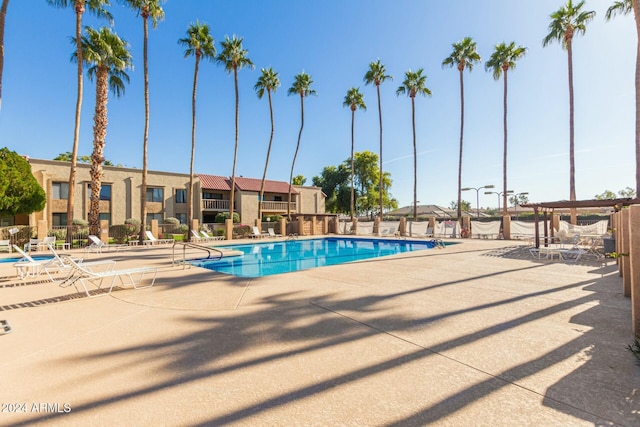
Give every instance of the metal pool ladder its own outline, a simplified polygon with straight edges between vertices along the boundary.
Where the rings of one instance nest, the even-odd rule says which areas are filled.
[[[182,265],[184,270],[186,265],[192,266],[187,261],[187,248],[190,248],[208,253],[206,257],[189,258],[191,259],[214,260],[219,260],[223,257],[224,253],[218,249],[212,247],[208,247],[201,245],[189,242],[180,242],[176,241],[173,245],[172,256],[172,266]],[[176,247],[181,245],[182,249],[182,259],[176,258]]]

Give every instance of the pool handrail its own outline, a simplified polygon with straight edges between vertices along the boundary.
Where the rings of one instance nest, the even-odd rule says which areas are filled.
[[[207,252],[207,258],[199,258],[197,259],[217,260],[221,259],[225,255],[222,251],[216,248],[212,247],[205,246],[198,244],[190,242],[183,242],[175,241],[173,245],[172,252],[172,266],[174,266],[182,264],[183,270],[187,264],[186,259],[186,249],[190,248],[202,250]],[[177,245],[182,246],[182,261],[176,261],[175,250]],[[212,257],[212,251],[217,253],[217,257]]]

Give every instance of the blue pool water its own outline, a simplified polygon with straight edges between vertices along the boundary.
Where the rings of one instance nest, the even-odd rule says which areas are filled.
[[[356,261],[413,251],[431,249],[435,246],[433,241],[385,240],[337,238],[323,238],[325,239],[295,240],[228,246],[224,246],[225,249],[233,249],[243,252],[243,256],[228,257],[215,261],[193,261],[194,265],[232,275],[246,277],[258,277]]]
[[[20,260],[22,258],[20,257],[11,257],[9,258],[0,258],[0,263],[14,263]],[[38,256],[32,256],[32,257],[35,261],[44,260],[48,260],[53,259],[52,257]]]

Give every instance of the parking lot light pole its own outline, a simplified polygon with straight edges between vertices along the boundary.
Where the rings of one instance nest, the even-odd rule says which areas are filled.
[[[477,216],[479,219],[479,191],[482,189],[492,189],[496,187],[493,185],[484,185],[486,186],[478,187],[470,187],[462,188],[461,191],[475,190],[477,194]]]

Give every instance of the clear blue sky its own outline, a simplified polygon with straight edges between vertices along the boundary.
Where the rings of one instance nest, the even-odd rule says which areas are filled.
[[[253,88],[262,67],[274,67],[283,84],[274,97],[275,136],[268,178],[287,182],[301,119],[299,97],[286,95],[295,75],[303,70],[312,76],[318,96],[305,99],[305,125],[295,173],[305,175],[308,184],[326,165],[337,165],[350,154],[350,110],[341,105],[349,87],[360,87],[369,109],[356,113],[356,151],[378,151],[378,122],[375,87],[364,85],[363,78],[370,62],[380,58],[395,79],[381,86],[384,138],[383,167],[393,178],[392,194],[402,206],[411,204],[413,189],[412,141],[409,98],[395,96],[406,70],[423,68],[433,96],[416,99],[418,159],[418,199],[421,204],[449,205],[456,198],[460,117],[458,71],[441,67],[442,60],[451,53],[451,44],[469,35],[476,41],[484,63],[465,73],[465,124],[462,186],[477,187],[492,183],[502,191],[502,84],[483,68],[496,43],[513,41],[528,48],[528,53],[509,74],[509,190],[528,192],[531,202],[569,199],[569,155],[567,55],[558,43],[543,49],[542,40],[548,31],[549,15],[563,4],[563,0],[517,1],[353,0],[349,1],[247,0],[240,1],[168,0],[164,6],[166,17],[149,35],[150,101],[149,169],[189,173],[191,135],[191,95],[194,59],[183,59],[183,48],[176,43],[196,19],[210,25],[217,47],[225,35],[240,35],[257,69],[240,71],[240,130],[237,175],[261,178],[270,130],[267,98],[258,99]],[[5,63],[0,121],[0,145],[35,158],[48,159],[72,149],[76,90],[76,66],[70,62],[75,18],[72,9],[55,9],[42,0],[14,0],[9,5],[5,33]],[[617,191],[634,185],[634,80],[636,37],[632,14],[606,22],[603,15],[613,0],[587,0],[586,9],[598,13],[585,34],[574,39],[576,186],[578,199],[592,198],[606,189]],[[196,172],[229,176],[232,171],[234,136],[234,79],[215,63],[203,63],[200,72],[197,103]],[[113,0],[114,30],[131,44],[135,67],[123,98],[110,97],[106,155],[113,163],[142,168],[143,107],[142,20]],[[79,154],[91,154],[95,86],[85,78]],[[480,206],[497,207],[497,196],[480,194]],[[109,24],[85,13],[84,24],[96,27]],[[462,195],[475,206],[475,190]]]

